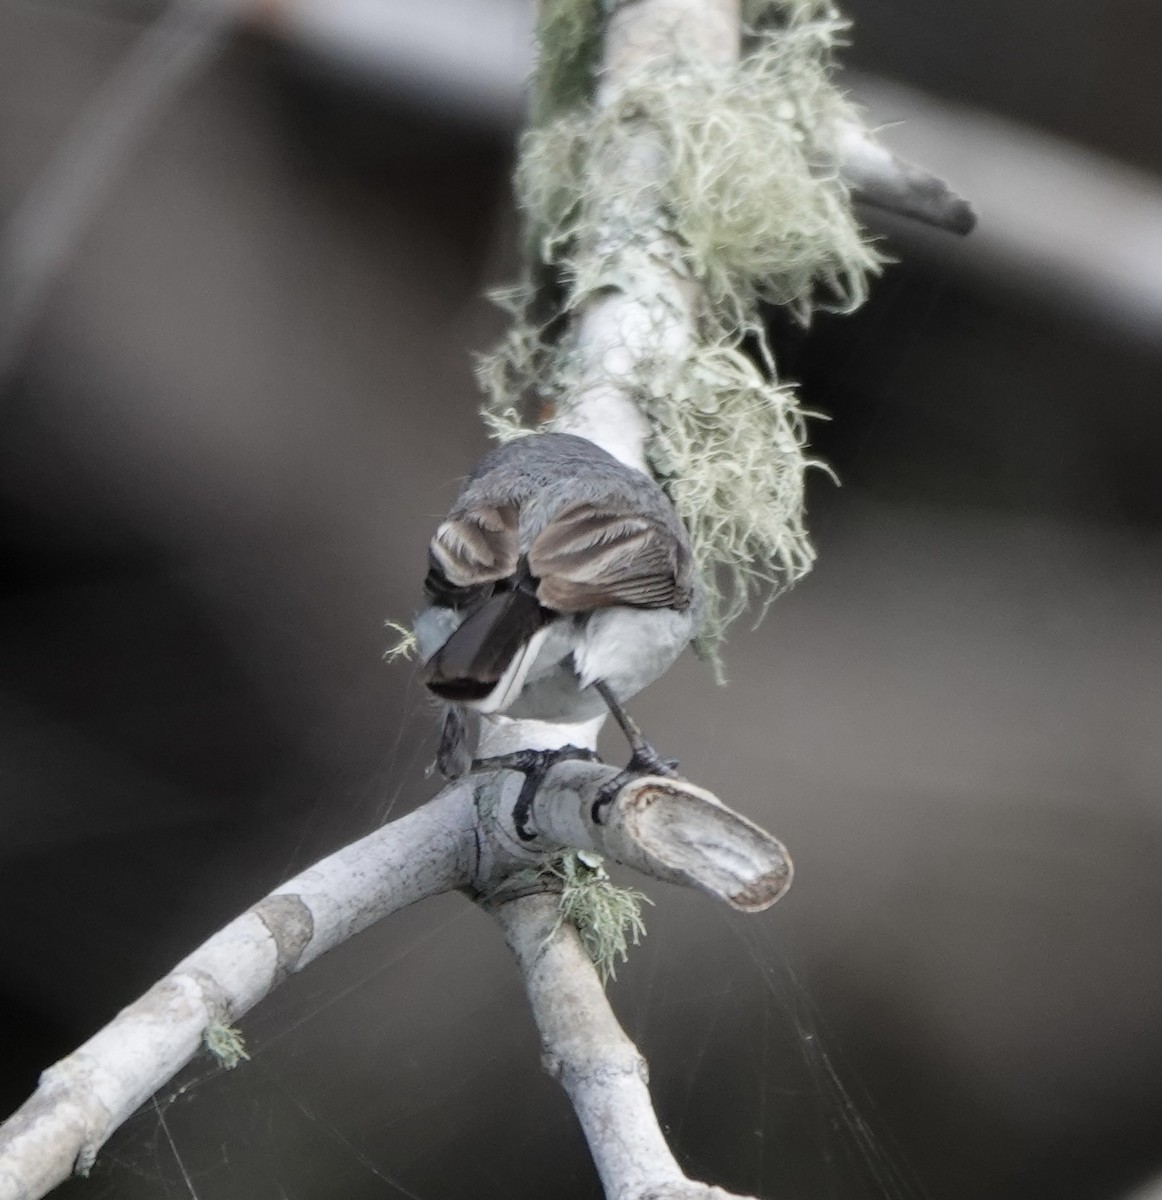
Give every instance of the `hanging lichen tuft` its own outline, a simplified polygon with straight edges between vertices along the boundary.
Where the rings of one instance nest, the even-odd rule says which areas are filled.
[[[549,935],[550,939],[564,923],[571,924],[576,930],[587,953],[605,983],[616,978],[616,966],[627,961],[630,944],[637,945],[646,932],[641,905],[654,903],[639,890],[614,884],[605,869],[601,855],[586,851],[571,851],[550,860],[542,870],[542,877],[560,886],[557,923]]]
[[[536,31],[538,57],[531,85],[530,121],[533,126],[542,126],[561,112],[577,108],[591,100],[594,77],[600,58],[604,7],[603,0],[553,0],[539,4]]]
[[[678,363],[671,344],[640,352],[632,376],[619,382],[632,390],[651,424],[650,463],[690,530],[706,592],[699,642],[714,660],[726,627],[756,600],[762,605],[809,570],[815,557],[803,525],[804,477],[808,465],[804,416],[793,389],[778,380],[759,305],[779,305],[804,324],[817,309],[849,311],[864,301],[868,277],[881,263],[853,216],[849,192],[834,168],[838,131],[859,117],[832,80],[833,50],[845,25],[822,0],[747,0],[743,58],[728,68],[676,53],[661,68],[641,70],[615,95],[592,100],[593,24],[602,0],[542,0],[541,28],[556,30],[538,75],[542,118],[522,139],[515,184],[534,260],[527,283],[498,297],[513,315],[503,343],[478,363],[489,431],[503,439],[535,427],[584,384],[584,371],[561,319],[610,286],[634,295],[634,262],[660,263],[677,280],[697,283],[693,343]],[[624,168],[648,128],[658,167],[641,186]],[[626,247],[611,263],[593,248],[608,243]],[[552,279],[559,302],[546,308],[544,278]],[[625,213],[649,214],[649,228],[636,227]],[[558,48],[577,46],[575,62]]]

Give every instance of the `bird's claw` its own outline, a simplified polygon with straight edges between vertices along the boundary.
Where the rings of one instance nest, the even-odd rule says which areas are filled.
[[[626,768],[615,775],[599,790],[591,808],[591,816],[595,823],[602,824],[604,810],[613,802],[620,790],[633,780],[645,776],[678,777],[678,760],[671,758],[663,758],[647,744],[636,749]]]
[[[651,746],[636,749],[626,769],[626,774],[633,776],[654,775],[670,778],[677,777],[679,761],[673,758],[662,758]]]

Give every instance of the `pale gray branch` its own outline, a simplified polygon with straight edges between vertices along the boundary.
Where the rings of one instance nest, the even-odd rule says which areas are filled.
[[[862,76],[852,79],[852,88],[874,121],[883,125],[879,137],[900,153],[956,180],[973,198],[982,218],[970,250],[917,229],[908,234],[910,254],[937,257],[942,266],[1023,287],[1039,303],[1076,310],[1080,304],[1090,319],[1153,343],[1162,327],[1162,183],[1157,176],[1000,116],[946,102],[884,79]]]
[[[856,198],[870,205],[961,235],[969,234],[976,225],[976,216],[969,202],[955,193],[942,178],[897,156],[876,141],[866,129],[849,123],[837,138],[839,155],[838,168],[840,175],[852,188]]]
[[[678,268],[683,254],[669,230],[661,186],[669,171],[661,133],[646,122],[639,122],[633,137],[612,143],[599,170],[609,182],[609,200],[594,206],[587,219],[594,233],[577,252],[576,273],[619,282],[580,298],[574,319],[577,384],[560,401],[552,428],[589,438],[627,464],[647,472],[645,448],[651,428],[635,399],[641,365],[661,353],[677,364],[684,360],[694,340],[694,316],[699,287]],[[738,0],[638,0],[616,7],[608,21],[597,105],[610,105],[638,79],[672,65],[678,51],[714,64],[728,64],[738,58],[740,35]]]
[[[36,1200],[74,1171],[86,1172],[112,1131],[196,1054],[209,1029],[231,1025],[292,973],[381,918],[426,897],[461,888],[495,899],[499,885],[515,872],[570,847],[596,850],[659,879],[696,885],[739,908],[750,911],[773,903],[791,881],[791,865],[781,844],[702,789],[680,780],[641,778],[622,785],[605,805],[597,803],[618,770],[600,762],[561,762],[547,774],[526,812],[521,799],[526,777],[513,769],[481,772],[456,782],[419,810],[334,853],[287,882],[213,936],[75,1052],[45,1071],[32,1098],[0,1127],[0,1200]],[[618,1085],[602,1103],[617,1107],[624,1088]],[[544,901],[556,921],[556,898]],[[599,1152],[617,1158],[614,1145]],[[593,974],[586,957],[585,980]]]
[[[473,788],[463,784],[446,791],[425,807],[332,854],[282,886],[217,933],[71,1055],[43,1072],[35,1095],[0,1127],[0,1200],[36,1200],[75,1171],[86,1173],[107,1138],[148,1096],[171,1079],[199,1049],[208,1028],[233,1023],[291,973],[376,920],[422,898],[464,886],[469,880]]]
[[[519,960],[545,1047],[545,1062],[574,1103],[610,1200],[731,1200],[725,1191],[685,1179],[666,1143],[649,1100],[644,1060],[617,1024],[576,932],[561,923],[556,898],[540,894],[517,896],[503,886],[515,873],[567,848],[594,849],[657,878],[694,885],[746,912],[765,908],[781,896],[791,880],[791,863],[781,843],[701,789],[676,779],[638,778],[605,795],[618,772],[595,761],[569,761],[557,764],[530,794],[526,773],[510,770],[483,772],[460,780],[423,808],[330,856],[282,886],[214,936],[77,1051],[45,1072],[35,1095],[0,1130],[0,1200],[36,1200],[75,1169],[86,1171],[113,1130],[194,1055],[207,1034],[231,1025],[287,976],[379,918],[424,897],[455,889],[468,890],[495,911]],[[678,256],[662,219],[660,143],[644,125],[609,173],[625,176],[625,200],[593,214],[596,236],[584,253],[615,271],[622,284],[581,298],[576,332],[580,382],[556,426],[586,436],[643,471],[648,424],[635,403],[631,380],[644,354],[664,353],[680,363],[693,336],[693,285],[673,269]],[[681,38],[683,53],[700,52],[711,62],[729,62],[738,52],[738,0],[635,0],[616,9],[607,31],[600,103],[641,72],[655,70]],[[598,721],[582,729],[493,720],[485,723],[487,752],[596,740]],[[83,223],[83,213],[70,215],[26,279],[47,280]]]
[[[557,907],[552,896],[535,895],[502,902],[493,910],[517,959],[541,1038],[543,1066],[568,1094],[586,1136],[607,1200],[742,1200],[714,1187],[687,1179],[667,1146],[649,1097],[647,1062],[618,1024],[595,971],[574,929],[559,923]]]
[[[525,844],[543,854],[545,846],[561,845],[594,850],[657,879],[697,887],[741,911],[759,911],[772,905],[789,888],[794,870],[783,843],[726,806],[712,794],[684,780],[644,777],[627,782],[608,805],[600,805],[600,793],[615,772],[606,765],[582,762],[564,762],[550,772],[538,792],[527,822],[537,838]],[[523,779],[508,771],[494,785],[502,790],[501,811],[510,807]]]
[[[893,234],[907,239],[908,252],[938,259],[940,266],[1021,285],[1038,304],[1083,306],[1091,319],[1143,340],[1156,340],[1162,321],[1162,185],[1154,175],[1003,117],[952,103],[883,78],[847,71],[842,78],[878,129],[876,139],[900,150],[880,149],[897,163],[879,183],[867,176],[875,164],[845,164],[844,175],[871,205],[900,211],[909,191],[916,195],[909,217]],[[515,0],[428,0],[422,5],[383,4],[370,0],[283,0],[262,7],[272,32],[321,49],[345,69],[359,72],[371,87],[411,87],[415,96],[434,107],[457,106],[483,122],[513,124],[532,57],[533,3]],[[929,237],[921,207],[937,216],[947,206],[934,183],[943,177],[956,182],[982,216],[968,252],[953,239]],[[489,51],[468,64],[442,34],[449,17],[487,29]],[[419,28],[408,30],[408,70],[399,68],[400,25],[405,16]],[[497,30],[505,32],[495,56],[490,39]],[[494,63],[504,62],[508,85],[494,73]],[[892,175],[919,172],[910,185]],[[961,223],[949,196],[952,224]]]

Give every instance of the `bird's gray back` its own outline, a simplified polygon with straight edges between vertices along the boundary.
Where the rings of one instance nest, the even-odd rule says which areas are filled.
[[[527,551],[533,540],[563,509],[582,504],[627,506],[667,528],[681,545],[689,545],[686,532],[661,487],[649,476],[622,463],[589,440],[572,434],[541,433],[517,438],[489,452],[480,460],[458,498],[449,517],[456,518],[477,508],[515,505],[520,514],[519,537],[522,552]]]

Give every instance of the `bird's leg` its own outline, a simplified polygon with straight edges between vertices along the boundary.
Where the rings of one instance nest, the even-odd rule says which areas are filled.
[[[450,704],[445,707],[441,725],[439,742],[434,765],[446,779],[453,780],[460,778],[471,769],[472,759],[468,747],[468,734],[465,709],[461,705]]]
[[[677,777],[677,760],[662,758],[646,739],[641,730],[604,681],[598,680],[593,684],[603,698],[630,745],[633,753],[626,770],[630,774],[653,774],[669,777]]]

